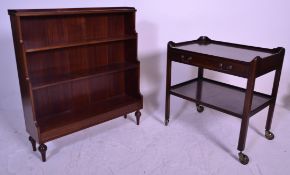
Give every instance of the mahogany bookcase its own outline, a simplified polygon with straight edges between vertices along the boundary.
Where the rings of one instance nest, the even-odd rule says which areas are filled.
[[[54,9],[8,10],[10,16],[14,42],[21,93],[26,127],[34,151],[36,151],[36,141],[40,144],[38,148],[42,156],[42,160],[46,161],[47,142],[72,133],[109,120],[122,116],[126,117],[128,113],[135,112],[138,126],[141,114],[139,110],[143,108],[143,98],[140,92],[140,64],[137,58],[137,34],[135,28],[135,9],[130,7],[114,7],[111,8]]]
[[[242,164],[247,164],[249,160],[248,156],[242,152],[245,147],[248,126],[250,117],[265,108],[269,106],[269,110],[265,130],[265,137],[270,140],[274,139],[274,134],[270,131],[277,95],[281,72],[285,51],[285,49],[281,47],[269,49],[242,45],[212,40],[204,36],[196,40],[178,43],[168,42],[167,65],[166,100],[165,111],[165,125],[168,125],[170,113],[170,94],[196,103],[198,113],[202,112],[206,106],[242,119],[238,146],[239,154],[239,159]],[[188,81],[172,86],[171,85],[171,74],[176,73],[171,71],[172,62],[177,62],[198,67],[198,77]],[[237,76],[247,79],[247,85],[245,89],[203,77],[204,69],[207,69]],[[270,95],[254,91],[255,82],[256,78],[268,73],[275,70],[275,76],[272,91]]]

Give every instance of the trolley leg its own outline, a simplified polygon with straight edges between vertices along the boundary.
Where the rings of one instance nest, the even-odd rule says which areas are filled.
[[[202,67],[198,67],[198,77],[197,88],[196,95],[197,99],[196,108],[199,113],[203,112],[204,111],[204,107],[198,103],[200,102],[198,101],[201,101],[202,89],[202,84],[201,80],[202,81],[201,79],[203,78],[204,69]]]
[[[171,83],[171,68],[172,64],[170,59],[168,57],[167,59],[167,64],[166,81],[166,91],[165,108],[165,125],[166,127],[169,123],[170,109],[170,92],[169,94]]]
[[[247,81],[247,87],[245,97],[244,106],[240,131],[238,147],[239,153],[239,159],[242,164],[246,165],[249,161],[249,157],[242,152],[243,150],[244,152],[246,140],[249,122],[249,117],[251,109],[252,103],[253,94],[254,90],[256,74],[256,67],[258,60],[258,58],[256,58],[252,61],[251,66],[251,73]]]
[[[281,73],[281,68],[280,68],[276,70],[275,75],[272,91],[272,96],[274,100],[273,101],[270,105],[269,107],[267,119],[265,129],[265,137],[269,140],[275,139],[274,138],[274,134],[270,131],[273,117],[276,101],[277,95],[279,84]]]

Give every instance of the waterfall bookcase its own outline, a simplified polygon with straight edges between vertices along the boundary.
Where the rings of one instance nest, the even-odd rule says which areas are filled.
[[[143,106],[143,98],[140,92],[140,64],[137,58],[137,34],[135,28],[135,9],[130,7],[113,7],[111,8],[95,8],[59,9],[7,10],[10,16],[14,42],[21,93],[26,127],[34,151],[36,151],[36,141],[40,144],[38,148],[44,161],[46,161],[47,142],[72,133],[121,116],[126,117],[128,113],[135,112],[138,126],[141,114],[140,110]]]

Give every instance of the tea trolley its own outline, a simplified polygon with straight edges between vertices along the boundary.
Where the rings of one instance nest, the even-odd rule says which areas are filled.
[[[196,40],[177,43],[170,41],[167,47],[167,69],[166,92],[165,117],[165,125],[169,125],[170,113],[170,94],[196,103],[197,112],[203,112],[205,106],[225,113],[237,117],[241,119],[241,123],[238,146],[239,153],[238,154],[240,162],[245,165],[249,162],[248,156],[244,152],[249,122],[250,117],[265,108],[269,106],[268,114],[265,129],[265,137],[269,140],[274,139],[274,134],[270,131],[277,95],[283,61],[285,53],[285,49],[281,47],[270,49],[243,45],[218,41],[213,40],[203,35]],[[171,71],[172,62],[177,62],[198,67],[198,76],[191,80],[171,86],[171,74],[176,73]],[[247,84],[245,89],[210,79],[204,77],[204,69],[207,69],[248,79]],[[254,91],[255,79],[272,71],[275,71],[275,75],[271,94],[270,95]]]

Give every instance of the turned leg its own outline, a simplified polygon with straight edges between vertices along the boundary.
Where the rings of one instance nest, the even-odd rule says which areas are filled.
[[[138,126],[140,122],[141,112],[139,110],[135,112],[136,119],[137,123]]]
[[[36,151],[36,142],[30,135],[29,137],[29,141],[30,141],[32,145],[33,151]]]
[[[42,160],[44,163],[46,160],[46,156],[47,146],[46,145],[42,143],[42,144],[39,145],[38,149],[41,154]]]
[[[126,115],[125,113],[124,118],[127,119],[127,114]]]
[[[274,112],[276,100],[279,84],[281,72],[281,68],[277,70],[276,69],[275,75],[274,82],[272,90],[272,94],[271,95],[274,99],[272,103],[270,104],[267,119],[265,129],[265,137],[269,140],[275,139],[274,138],[274,134],[270,131],[272,122],[272,120]]]

